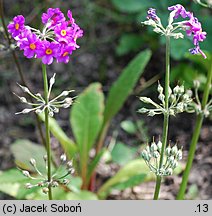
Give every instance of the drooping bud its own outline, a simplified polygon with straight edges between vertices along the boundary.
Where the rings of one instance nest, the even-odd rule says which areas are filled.
[[[33,158],[30,159],[30,163],[32,166],[36,166],[36,160]]]

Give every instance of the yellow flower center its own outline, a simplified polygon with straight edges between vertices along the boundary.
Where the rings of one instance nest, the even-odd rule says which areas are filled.
[[[66,36],[67,33],[66,30],[61,30],[61,34],[62,36]]]
[[[33,43],[30,44],[30,49],[34,50],[36,47],[37,46]]]
[[[48,49],[50,48],[46,49],[46,54],[48,55],[52,54],[52,49]]]
[[[63,54],[63,58],[64,57],[68,55],[68,52],[64,52]]]
[[[17,22],[15,25],[15,29],[18,30],[20,26],[19,25]]]

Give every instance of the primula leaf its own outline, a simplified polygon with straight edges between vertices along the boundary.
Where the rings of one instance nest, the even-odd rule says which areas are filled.
[[[101,128],[103,122],[104,102],[104,96],[101,89],[102,85],[98,83],[94,83],[84,90],[78,97],[71,111],[70,119],[73,132],[79,149],[80,157],[80,163],[82,170],[88,163],[88,155],[90,150],[94,144]]]
[[[150,59],[151,55],[151,51],[149,50],[145,50],[138,54],[128,65],[123,71],[122,73],[118,79],[112,86],[112,87],[109,92],[108,98],[106,104],[104,116],[104,123],[106,123],[111,120],[112,117],[120,110],[124,103],[127,98],[133,90],[133,89],[139,78],[143,72],[145,67]]]
[[[112,157],[112,160],[117,163],[121,165],[123,165],[130,161],[131,160],[132,160],[135,155],[136,151],[136,148],[134,147],[130,147],[120,142],[117,142],[111,153]]]
[[[64,150],[64,151],[69,158],[70,160],[73,157],[77,150],[76,144],[69,138],[68,137],[59,125],[55,119],[49,117],[49,125],[51,133],[54,135],[61,144]],[[44,114],[40,114],[39,116],[44,122],[45,118]]]
[[[131,178],[134,176],[137,176],[142,174],[146,175],[145,179],[143,180],[147,181],[155,179],[155,175],[149,171],[149,169],[145,163],[144,160],[140,159],[137,159],[130,162],[123,167],[118,171],[116,175],[115,175],[111,178],[104,184],[102,186],[99,190],[98,192],[98,196],[102,199],[106,198],[110,191],[115,185],[126,182]]]
[[[140,184],[145,180],[146,174],[138,174],[140,175],[136,175],[130,178],[126,181],[121,183],[119,183],[113,186],[115,187],[112,188],[120,190],[124,190],[124,189],[133,187]]]

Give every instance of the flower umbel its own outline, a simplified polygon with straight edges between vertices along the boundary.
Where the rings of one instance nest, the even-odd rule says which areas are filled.
[[[21,15],[16,16],[13,20],[8,26],[8,31],[15,40],[17,45],[20,49],[24,51],[24,55],[28,58],[41,58],[44,65],[45,64],[52,64],[55,58],[59,62],[69,63],[69,57],[72,53],[75,50],[80,47],[77,44],[77,39],[83,36],[83,32],[73,19],[71,11],[69,10],[67,15],[69,19],[67,22],[64,15],[59,8],[49,8],[46,13],[43,13],[42,18],[42,23],[44,24],[44,28],[41,31],[32,27],[25,25],[25,18]]]
[[[73,103],[73,101],[74,97],[66,97],[72,92],[74,92],[74,90],[64,91],[53,99],[50,99],[50,96],[53,85],[55,81],[55,75],[57,74],[54,74],[52,78],[50,80],[48,96],[49,100],[48,104],[46,104],[45,100],[41,95],[40,93],[33,94],[28,88],[23,86],[19,85],[22,90],[36,100],[36,102],[34,103],[29,103],[25,97],[21,97],[15,94],[20,100],[21,102],[29,105],[33,107],[31,108],[26,108],[20,112],[16,113],[17,114],[26,114],[33,111],[37,113],[37,114],[41,113],[45,111],[45,109],[48,109],[49,116],[53,117],[54,115],[54,113],[58,113],[60,108],[66,108],[70,107]],[[61,101],[61,98],[65,98],[63,99]]]
[[[29,171],[25,170],[21,170],[23,175],[30,179],[32,183],[26,183],[25,186],[26,189],[31,189],[35,187],[39,187],[42,188],[43,193],[47,194],[49,191],[49,187],[58,187],[61,183],[61,185],[65,185],[69,184],[70,181],[73,174],[74,174],[75,170],[73,167],[73,162],[71,161],[66,161],[66,157],[63,153],[60,158],[60,162],[61,162],[57,169],[54,172],[50,181],[48,181],[47,175],[39,170],[36,163],[36,160],[33,158],[30,159],[30,163],[34,170],[34,173],[36,173],[32,176]],[[46,165],[46,172],[47,170],[47,158],[46,154],[43,158]]]
[[[189,37],[193,37],[193,43],[195,47],[189,50],[191,54],[200,54],[205,58],[207,57],[206,56],[202,50],[200,48],[199,42],[203,42],[206,38],[207,33],[202,30],[202,26],[198,19],[194,16],[192,12],[186,10],[182,5],[179,4],[168,7],[169,12],[170,11],[168,26],[164,28],[161,22],[159,17],[156,15],[156,11],[154,8],[150,8],[147,12],[147,21],[142,22],[143,24],[153,26],[155,32],[164,35],[168,36],[173,37],[176,39],[181,38],[183,38],[183,33],[182,35],[181,30],[186,31],[186,35]],[[175,20],[179,18],[180,17],[186,20],[184,20],[180,22],[174,22]]]
[[[166,157],[165,161],[161,167],[159,167],[159,160],[160,162],[162,144],[160,140],[157,143],[157,144],[153,141],[150,146],[148,144],[147,147],[141,152],[141,156],[145,161],[147,165],[153,173],[155,173],[156,176],[167,176],[172,175],[172,174],[174,170],[178,165],[178,161],[182,159],[182,149],[178,149],[177,145],[175,145],[172,147],[168,146],[165,150],[165,153]]]

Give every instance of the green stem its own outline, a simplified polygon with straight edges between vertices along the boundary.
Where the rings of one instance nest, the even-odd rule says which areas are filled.
[[[50,137],[49,120],[49,112],[47,107],[45,110],[45,120],[46,138],[46,144],[47,156],[48,174],[48,182],[50,183],[51,181],[51,152]],[[45,102],[47,105],[49,101],[48,94],[48,82],[46,69],[46,65],[44,64],[42,64],[42,69],[44,85],[44,94]],[[48,186],[49,191],[48,192],[49,200],[52,200],[52,191],[51,184],[49,184],[49,188]]]
[[[165,85],[165,105],[166,113],[164,113],[163,131],[162,142],[161,155],[159,165],[159,169],[162,167],[164,158],[164,154],[167,143],[168,132],[169,118],[169,96],[169,90],[170,64],[170,37],[168,36],[166,36],[166,66]],[[158,200],[160,189],[162,179],[161,176],[157,175],[155,191],[154,196],[154,200]]]
[[[189,176],[190,172],[192,166],[195,153],[197,144],[199,137],[203,121],[204,117],[204,115],[203,114],[199,114],[197,117],[196,123],[192,138],[190,146],[189,154],[188,155],[188,159],[185,170],[183,174],[182,182],[180,186],[179,193],[178,191],[177,199],[180,200],[184,199],[185,193],[187,186]],[[212,77],[212,64],[211,62],[211,67],[209,71],[208,72],[207,78],[207,82],[205,86],[202,102],[202,110],[204,110],[207,104],[210,92]]]

